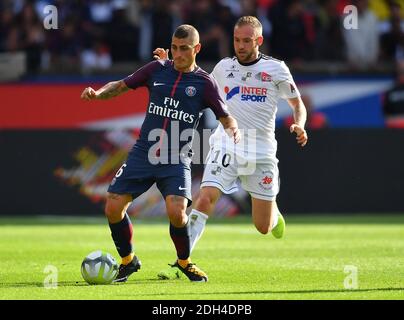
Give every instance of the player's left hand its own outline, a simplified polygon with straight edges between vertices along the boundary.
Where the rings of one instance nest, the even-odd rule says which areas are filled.
[[[169,58],[169,49],[157,48],[153,51],[153,58],[157,60],[159,59],[164,60],[168,60]]]
[[[290,131],[291,133],[295,132],[297,136],[296,137],[297,143],[301,145],[303,147],[307,144],[308,138],[308,137],[307,133],[305,129],[296,124],[292,124],[290,127]]]

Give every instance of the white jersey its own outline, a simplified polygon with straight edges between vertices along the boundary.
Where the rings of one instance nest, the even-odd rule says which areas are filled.
[[[212,75],[218,83],[221,96],[228,107],[228,111],[237,121],[242,134],[242,138],[239,144],[233,147],[236,153],[247,160],[260,162],[276,158],[277,143],[275,137],[275,120],[279,98],[288,99],[300,96],[289,69],[284,62],[261,54],[257,60],[249,64],[240,64],[236,57],[222,59],[214,68]],[[226,136],[223,126],[219,123],[218,127],[211,139],[211,143],[222,144]],[[252,142],[254,146],[254,154],[251,154]],[[247,145],[250,149],[247,153]]]

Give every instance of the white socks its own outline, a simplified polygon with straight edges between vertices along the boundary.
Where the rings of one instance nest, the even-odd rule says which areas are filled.
[[[192,252],[193,249],[195,245],[203,233],[205,228],[206,222],[209,217],[209,216],[197,210],[193,209],[189,215],[190,231],[190,251]]]
[[[277,212],[276,212],[274,216],[271,230],[272,230],[277,226],[278,222],[278,218],[279,216]]]

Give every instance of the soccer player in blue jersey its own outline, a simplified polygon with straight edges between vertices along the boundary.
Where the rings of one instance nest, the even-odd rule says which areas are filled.
[[[191,170],[190,172],[192,133],[184,142],[181,133],[188,132],[196,128],[203,109],[210,107],[234,141],[238,143],[240,136],[236,120],[227,113],[225,104],[219,94],[215,80],[206,72],[196,65],[196,56],[201,49],[198,31],[190,25],[181,25],[175,31],[172,37],[171,49],[173,60],[159,60],[150,62],[123,80],[111,82],[97,90],[89,87],[83,91],[81,98],[87,100],[112,98],[133,89],[143,86],[148,87],[150,96],[145,119],[141,128],[140,136],[130,152],[126,161],[117,172],[109,187],[105,210],[114,243],[122,260],[115,282],[125,282],[132,273],[140,269],[141,263],[134,252],[132,244],[132,223],[126,211],[131,201],[146,191],[155,183],[165,199],[166,209],[170,222],[170,235],[177,252],[176,266],[192,281],[204,282],[208,280],[207,274],[190,261],[190,249],[189,219],[186,213],[186,208],[191,205]],[[179,136],[173,136],[176,131]]]

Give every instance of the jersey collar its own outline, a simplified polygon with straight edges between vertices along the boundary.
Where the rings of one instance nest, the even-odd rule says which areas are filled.
[[[255,60],[251,62],[247,63],[244,63],[240,62],[237,58],[238,63],[243,66],[250,66],[257,63],[257,62],[261,60],[262,56],[261,52],[260,54],[259,52],[258,58]]]

